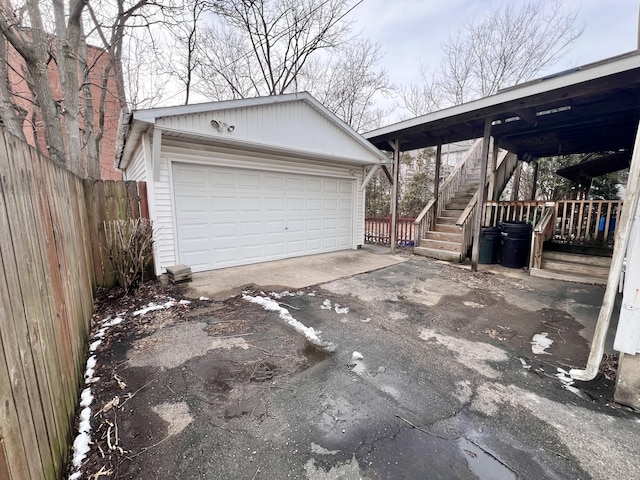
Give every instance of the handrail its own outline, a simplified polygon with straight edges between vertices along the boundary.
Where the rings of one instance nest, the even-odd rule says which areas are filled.
[[[465,165],[469,157],[474,153],[476,149],[481,147],[482,138],[480,138],[475,141],[470,148],[466,151],[464,156],[458,163],[454,169],[440,187],[441,190],[443,190],[452,182],[454,177],[459,174],[462,169]]]
[[[435,197],[429,201],[429,202],[416,218],[414,222],[416,225],[420,223],[428,211],[432,208],[436,201]]]
[[[479,151],[482,146],[482,139],[477,139],[467,151],[461,160],[459,161],[454,169],[448,176],[440,187],[437,198],[431,199],[425,207],[416,218],[414,223],[415,245],[418,245],[424,234],[432,228],[433,218],[439,214],[451,197],[455,194],[466,179],[467,172],[474,167],[479,157]]]
[[[539,222],[532,230],[532,235],[530,253],[530,259],[529,264],[530,268],[541,269],[543,246],[545,241],[550,239],[553,234],[552,227],[555,227],[555,222],[552,222],[555,216],[555,204],[550,203],[545,204],[545,209]]]
[[[478,193],[476,192],[467,205],[465,209],[458,218],[456,222],[456,226],[463,226],[466,222],[471,212],[477,204],[478,198]]]

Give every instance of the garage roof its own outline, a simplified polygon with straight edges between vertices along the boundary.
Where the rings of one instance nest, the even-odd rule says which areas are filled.
[[[127,130],[125,142],[117,159],[118,168],[125,169],[133,156],[142,134],[153,129],[161,130],[165,136],[228,147],[280,155],[362,165],[379,164],[388,160],[383,153],[342,121],[308,93],[302,92],[290,94],[140,110],[135,111],[120,124],[120,130]]]
[[[502,90],[494,95],[411,119],[369,132],[363,135],[382,150],[390,150],[390,142],[399,138],[401,150],[406,151],[469,139],[482,137],[485,119],[492,120],[492,134],[500,147],[515,153],[522,159],[568,154],[631,149],[640,114],[640,51],[625,54],[576,68]]]

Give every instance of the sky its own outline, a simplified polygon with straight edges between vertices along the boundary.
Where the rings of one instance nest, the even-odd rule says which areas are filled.
[[[420,70],[421,62],[428,67],[438,67],[441,55],[441,46],[457,29],[474,16],[486,14],[491,6],[499,6],[502,2],[487,0],[365,0],[352,11],[351,19],[354,23],[354,31],[379,44],[384,55],[380,63],[388,72],[392,82],[398,85],[407,85],[411,83],[421,83]],[[592,62],[633,50],[637,47],[638,11],[640,0],[564,0],[565,7],[578,10],[577,22],[585,28],[582,34],[561,61],[542,72],[541,76]]]

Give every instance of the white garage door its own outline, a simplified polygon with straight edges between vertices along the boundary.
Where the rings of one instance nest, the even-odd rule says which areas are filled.
[[[354,181],[343,179],[189,164],[174,163],[173,176],[179,262],[191,267],[194,272],[311,254],[347,249],[352,247],[353,221]]]

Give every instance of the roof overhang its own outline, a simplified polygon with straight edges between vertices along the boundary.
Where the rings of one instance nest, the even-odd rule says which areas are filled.
[[[568,154],[631,149],[640,116],[640,51],[629,53],[580,67],[502,90],[494,95],[394,124],[363,135],[379,148],[390,151],[390,142],[397,139],[403,151],[410,150],[482,137],[486,120],[492,122],[491,133],[499,146],[517,154],[522,159]]]

